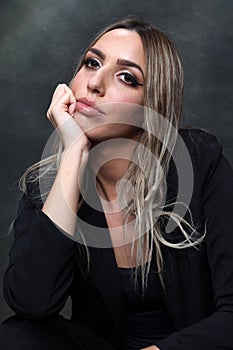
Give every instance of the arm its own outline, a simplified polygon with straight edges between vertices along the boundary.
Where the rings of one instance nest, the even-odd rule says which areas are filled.
[[[89,141],[76,122],[72,117],[76,107],[76,100],[71,90],[64,84],[60,84],[55,91],[52,101],[47,114],[49,119],[56,129],[60,136],[63,144],[64,150],[62,154],[58,172],[52,187],[42,209],[43,212],[59,227],[64,231],[72,236],[73,236],[75,232],[78,208],[78,203],[80,194],[79,183],[82,180],[80,172],[82,166],[86,164],[88,156]]]
[[[88,150],[86,137],[80,134],[80,129],[72,117],[72,107],[75,103],[75,99],[70,89],[63,84],[58,86],[54,94],[48,114],[52,122],[59,132],[64,145],[64,149],[57,175],[50,192],[43,206],[37,206],[30,197],[35,188],[29,190],[28,196],[24,194],[20,202],[17,217],[14,226],[14,241],[10,251],[9,263],[4,278],[4,296],[10,307],[21,317],[33,319],[43,319],[59,312],[63,307],[68,296],[73,276],[73,258],[77,244],[71,239],[75,229],[77,204],[79,197],[79,191],[77,178],[84,153]]]
[[[207,228],[206,242],[208,259],[212,277],[212,283],[215,299],[215,312],[208,317],[203,319],[198,322],[172,334],[158,343],[158,347],[162,350],[203,350],[208,347],[213,350],[233,349],[233,253],[233,179],[233,171],[229,163],[221,152],[222,148],[220,144],[210,135],[202,132],[194,137],[198,147],[196,155],[197,163],[203,188],[203,202]]]
[[[73,257],[76,251],[76,243],[62,233],[44,213],[24,194],[19,203],[18,214],[14,224],[14,241],[10,250],[8,266],[4,274],[3,287],[4,296],[7,303],[17,315],[23,318],[37,320],[41,320],[59,313],[63,307],[68,297],[73,277]]]

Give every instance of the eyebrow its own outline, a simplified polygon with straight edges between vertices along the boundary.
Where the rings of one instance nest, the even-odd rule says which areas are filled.
[[[127,66],[137,68],[142,74],[144,79],[144,74],[142,68],[137,64],[136,63],[129,60],[123,59],[118,59],[117,62],[118,65]],[[106,57],[103,52],[98,49],[92,47],[87,51],[89,51],[95,54],[100,57],[100,58],[104,60]]]

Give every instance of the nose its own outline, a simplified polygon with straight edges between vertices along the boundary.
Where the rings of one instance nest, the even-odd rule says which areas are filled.
[[[93,72],[93,73],[89,78],[87,84],[87,88],[90,93],[97,94],[100,96],[104,96],[106,87],[105,78],[104,72],[99,69],[97,70]]]

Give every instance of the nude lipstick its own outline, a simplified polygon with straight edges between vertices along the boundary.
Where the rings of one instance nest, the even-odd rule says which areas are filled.
[[[102,110],[97,107],[94,101],[89,100],[85,97],[77,99],[76,106],[77,111],[87,116],[99,116],[105,114]]]

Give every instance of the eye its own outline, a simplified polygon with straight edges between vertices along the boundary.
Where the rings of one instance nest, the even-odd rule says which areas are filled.
[[[123,72],[118,75],[119,76],[120,76],[122,80],[125,84],[130,85],[134,87],[139,86],[143,86],[143,84],[140,84],[136,78],[135,77],[135,76],[128,72]]]
[[[94,58],[86,58],[84,61],[84,63],[85,67],[93,69],[97,69],[99,68],[101,64],[100,64],[99,60],[98,60]]]

